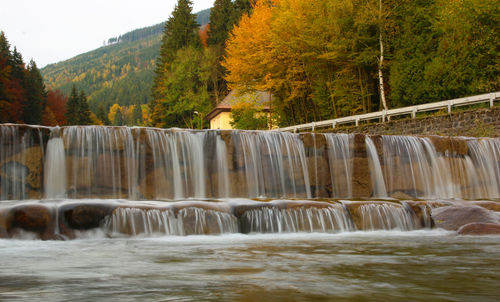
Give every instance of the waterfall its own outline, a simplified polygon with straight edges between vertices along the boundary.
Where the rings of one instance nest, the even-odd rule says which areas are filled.
[[[38,198],[42,196],[42,193],[31,190],[37,187],[37,183],[42,181],[40,175],[37,171],[30,171],[29,164],[36,165],[43,160],[44,155],[43,148],[37,148],[37,144],[43,144],[43,132],[47,128],[26,126],[20,127],[16,125],[0,125],[0,199],[3,200],[11,199],[15,200],[33,198]]]
[[[193,207],[188,207],[178,211],[177,216],[173,209],[161,209],[119,208],[115,210],[111,216],[107,217],[103,224],[105,229],[110,236],[129,235],[144,235],[148,236],[155,235],[192,235],[213,234],[238,233],[238,222],[234,215],[227,213]]]
[[[473,140],[468,140],[467,142],[471,156],[471,168],[474,169],[477,181],[477,197],[482,198],[500,198],[500,140],[496,139],[491,139],[483,138],[485,139]]]
[[[310,198],[311,194],[308,169],[305,152],[302,142],[297,135],[289,133],[281,133],[257,131],[250,132],[233,132],[233,138],[235,145],[235,149],[242,153],[243,160],[242,167],[245,171],[245,180],[247,185],[248,191],[247,197],[303,197]]]
[[[243,227],[243,232],[248,233],[273,233],[296,232],[320,232],[327,233],[349,231],[354,230],[350,220],[349,215],[343,207],[338,206],[330,206],[322,208],[306,207],[300,207],[285,209],[281,209],[277,207],[262,207],[250,210],[245,212],[241,219],[241,223]]]
[[[352,198],[352,168],[353,170],[352,155],[353,135],[345,134],[324,134],[328,145],[328,155],[330,172],[332,187],[332,197],[341,198]]]
[[[88,126],[84,127],[66,127],[63,131],[63,139],[66,150],[66,163],[68,167],[68,196],[72,198],[86,198],[106,196],[112,198],[118,198],[127,197],[134,198],[133,193],[138,183],[138,172],[136,166],[136,147],[133,140],[132,128],[122,127],[112,127]]]
[[[381,198],[388,196],[380,162],[375,145],[370,137],[366,136],[365,138],[365,142],[368,158],[369,160],[370,174],[373,186],[373,196]]]
[[[352,216],[358,230],[388,230],[397,229],[405,231],[416,229],[422,227],[415,214],[406,204],[399,204],[383,202],[370,202],[352,203],[348,201],[344,201]]]
[[[453,138],[405,136],[387,136],[373,137],[343,134],[300,134],[259,131],[208,131],[127,127],[77,126],[55,128],[12,125],[1,125],[0,130],[0,196],[1,200],[39,198],[97,198],[143,200],[170,200],[241,197],[246,198],[382,198],[393,196],[404,199],[419,198],[438,199],[500,198],[500,139]]]
[[[218,186],[218,197],[231,197],[231,193],[229,172],[228,163],[227,159],[228,157],[226,145],[223,140],[219,137],[217,137],[216,144],[216,160],[217,164]]]
[[[55,134],[56,136],[50,138],[47,144],[46,154],[44,166],[44,184],[45,198],[51,199],[58,198],[66,198],[66,160],[63,141],[59,136],[59,128],[56,128]]]

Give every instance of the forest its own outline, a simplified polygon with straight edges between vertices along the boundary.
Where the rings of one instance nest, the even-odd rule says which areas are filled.
[[[150,104],[152,125],[163,127],[189,127],[191,122],[196,119],[192,112],[209,112],[231,88],[240,91],[270,91],[273,95],[273,113],[280,126],[284,126],[460,97],[500,90],[500,7],[496,0],[405,0],[401,1],[385,0],[258,0],[239,15],[238,1],[216,0],[212,9],[206,41],[201,48],[195,37],[195,26],[190,23],[190,0],[179,0],[176,10],[167,23],[159,59],[156,67],[153,100]],[[191,37],[175,30],[179,24],[189,24]]]
[[[108,45],[66,61],[46,66],[40,73],[33,61],[26,67],[16,50],[11,51],[4,35],[0,63],[3,67],[0,76],[0,105],[2,109],[2,122],[10,121],[65,124],[67,120],[54,118],[66,115],[51,107],[51,98],[68,99],[74,89],[80,99],[87,99],[93,123],[119,125],[145,125],[159,127],[199,128],[203,118],[233,89],[240,92],[265,91],[273,94],[273,118],[279,126],[285,126],[404,106],[437,101],[500,90],[500,7],[497,0],[254,0],[216,0],[212,9],[203,12],[202,19],[208,24],[200,24],[200,16],[192,12],[192,1],[179,0],[169,19],[164,23],[108,39]],[[40,116],[27,114],[31,105],[42,110]],[[255,123],[240,123],[239,128],[253,128]],[[258,112],[259,108],[242,107],[247,111]],[[39,93],[27,92],[35,86],[39,87]],[[33,94],[33,102],[26,99]]]

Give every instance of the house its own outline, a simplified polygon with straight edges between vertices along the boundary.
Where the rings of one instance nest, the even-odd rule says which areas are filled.
[[[205,117],[210,123],[210,129],[233,129],[230,123],[232,121],[232,117],[231,110],[234,105],[239,103],[244,102],[256,105],[261,106],[264,112],[271,112],[271,103],[272,95],[268,92],[261,91],[257,91],[246,93],[240,94],[237,90],[233,90]]]

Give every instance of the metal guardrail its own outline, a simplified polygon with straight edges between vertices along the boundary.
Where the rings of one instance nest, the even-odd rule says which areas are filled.
[[[413,119],[418,112],[423,112],[443,109],[447,109],[450,114],[453,107],[456,107],[489,102],[491,108],[494,106],[494,101],[500,99],[500,92],[493,92],[491,93],[485,94],[449,100],[425,104],[380,111],[364,114],[351,116],[328,120],[321,121],[274,129],[271,131],[291,131],[295,132],[302,130],[311,129],[313,132],[316,128],[325,127],[330,127],[334,128],[339,125],[353,123],[358,126],[360,121],[365,121],[378,119],[382,122],[389,120],[392,116],[411,115]]]

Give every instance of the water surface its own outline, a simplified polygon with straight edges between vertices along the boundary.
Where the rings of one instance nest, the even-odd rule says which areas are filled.
[[[334,234],[236,234],[216,236],[170,236],[147,238],[101,238],[99,233],[89,234],[89,238],[69,241],[0,240],[0,301],[89,301],[342,301],[498,301],[500,278],[500,242],[498,237],[480,237],[458,236],[451,232],[421,230],[408,232],[390,231],[364,232],[350,232]]]

